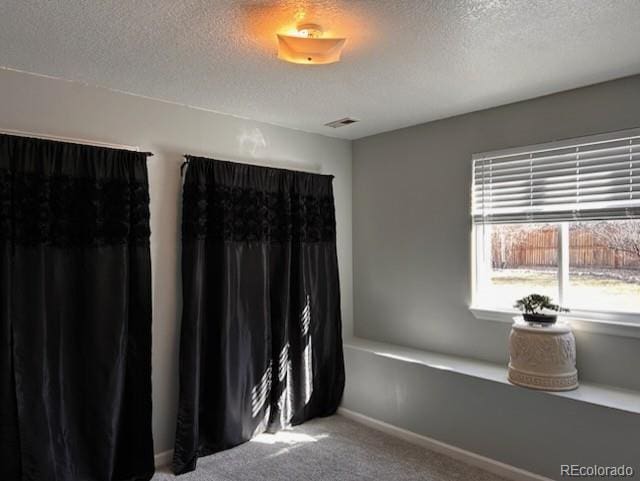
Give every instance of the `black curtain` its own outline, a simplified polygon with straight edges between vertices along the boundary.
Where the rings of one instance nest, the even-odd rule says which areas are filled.
[[[148,188],[146,162],[147,154],[44,140],[0,135],[0,394],[0,479],[10,481],[81,481],[149,480],[154,472],[151,430],[151,326]]]
[[[344,387],[344,371],[332,177],[193,157],[189,157],[183,192],[182,248],[183,308],[180,348],[180,396],[173,469],[178,474],[194,470],[198,457],[236,446],[261,432],[298,424],[314,417],[333,414],[339,405]]]

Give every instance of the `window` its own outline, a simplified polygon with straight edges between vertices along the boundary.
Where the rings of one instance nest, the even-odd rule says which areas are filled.
[[[626,220],[575,222],[569,224],[569,246],[568,283],[563,301],[566,305],[578,309],[640,312],[640,219]]]
[[[562,305],[581,315],[597,318],[602,313],[632,317],[640,323],[640,129],[517,149],[473,155],[472,215],[474,231],[475,274],[473,305],[485,309],[510,309],[518,298],[534,292],[548,295]]]

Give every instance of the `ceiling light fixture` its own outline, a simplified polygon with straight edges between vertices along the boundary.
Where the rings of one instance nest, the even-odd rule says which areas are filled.
[[[315,24],[303,24],[298,26],[296,35],[291,35],[277,34],[278,42],[278,58],[289,62],[301,64],[326,64],[338,62],[343,48],[347,38],[324,38],[322,26]]]

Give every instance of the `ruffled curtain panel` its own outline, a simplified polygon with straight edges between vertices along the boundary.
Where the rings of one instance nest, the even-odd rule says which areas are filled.
[[[339,405],[344,387],[344,370],[341,333],[340,295],[336,249],[335,214],[331,176],[289,171],[193,157],[189,157],[183,191],[182,251],[183,303],[180,350],[180,395],[173,469],[177,474],[195,470],[197,457],[233,447],[264,431],[301,423],[313,417],[333,414]]]
[[[0,479],[10,481],[113,481],[150,479],[154,472],[151,427],[151,318],[148,187],[146,161],[147,154],[0,134],[0,445],[2,449]]]

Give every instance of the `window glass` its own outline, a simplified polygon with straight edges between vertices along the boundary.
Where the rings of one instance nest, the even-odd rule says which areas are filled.
[[[533,293],[547,295],[558,303],[558,228],[554,224],[499,224],[479,226],[480,236],[478,259],[478,304],[483,305],[511,308],[518,299]]]
[[[608,220],[571,223],[569,227],[570,246],[569,273],[569,285],[565,292],[564,305],[577,309],[608,311],[640,311],[640,220]]]

